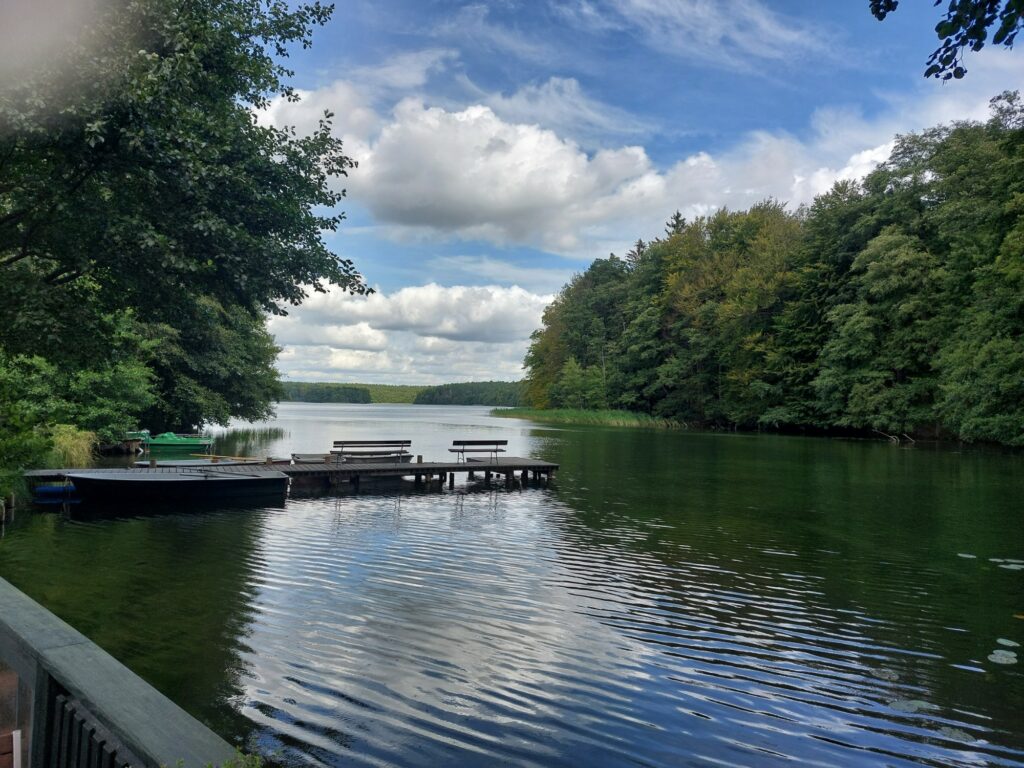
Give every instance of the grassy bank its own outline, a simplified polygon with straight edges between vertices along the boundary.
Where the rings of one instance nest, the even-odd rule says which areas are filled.
[[[520,408],[500,408],[491,410],[491,416],[526,419],[545,423],[631,427],[678,428],[681,424],[671,420],[654,417],[645,414],[619,410],[542,409]]]

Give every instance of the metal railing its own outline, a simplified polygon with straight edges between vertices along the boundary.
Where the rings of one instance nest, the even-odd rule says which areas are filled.
[[[7,687],[20,704],[12,711],[19,711],[9,735],[21,748],[12,750],[12,768],[123,768],[127,766],[175,766],[180,763],[189,768],[201,768],[207,764],[220,765],[234,758],[236,750],[92,642],[4,580],[0,578],[0,669],[13,670],[17,685]],[[4,738],[4,723],[0,721],[0,739]]]

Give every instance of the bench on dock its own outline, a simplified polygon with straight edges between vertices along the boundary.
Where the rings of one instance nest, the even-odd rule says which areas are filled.
[[[498,457],[498,453],[506,452],[507,440],[453,440],[453,447],[449,451],[457,454],[457,461],[467,462],[466,453],[483,453],[487,454],[497,462]]]
[[[339,461],[349,463],[405,463],[411,461],[411,455],[408,450],[411,445],[412,440],[363,440],[359,441],[334,441],[331,454],[338,457]]]

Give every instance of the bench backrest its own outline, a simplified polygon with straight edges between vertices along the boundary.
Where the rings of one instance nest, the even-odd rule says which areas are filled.
[[[474,446],[478,445],[483,446],[492,446],[507,445],[508,441],[507,440],[453,440],[453,446]]]
[[[337,448],[352,447],[401,447],[403,448],[411,446],[412,440],[365,440],[363,441],[334,441],[333,446]]]

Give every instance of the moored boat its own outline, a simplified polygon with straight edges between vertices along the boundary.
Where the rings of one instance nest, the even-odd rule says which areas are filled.
[[[187,449],[194,452],[208,452],[212,446],[214,438],[212,436],[195,434],[178,434],[171,432],[167,432],[157,435],[147,435],[144,439],[143,443],[147,449]]]
[[[247,473],[218,471],[210,468],[183,468],[170,472],[152,472],[144,470],[119,470],[70,473],[66,475],[83,500],[92,502],[185,501],[228,500],[253,497],[282,495],[287,491],[289,480],[287,475],[278,471],[266,471]]]

